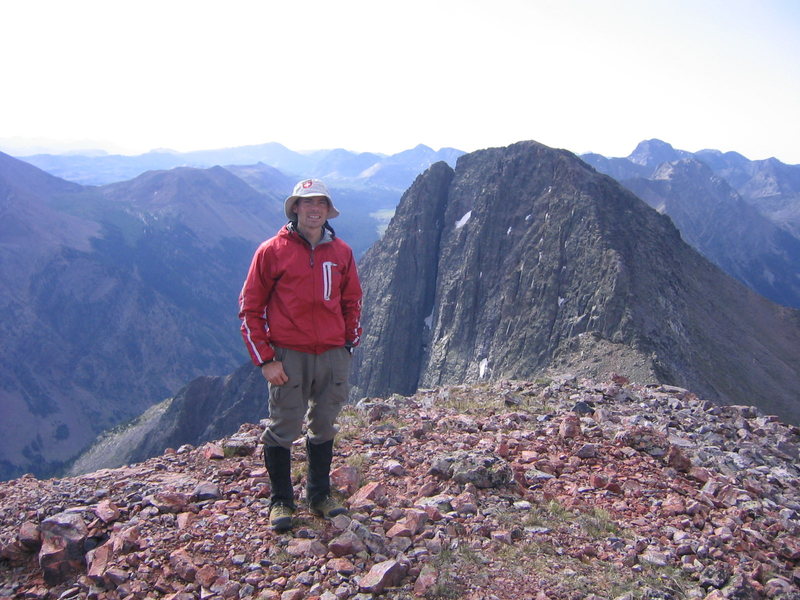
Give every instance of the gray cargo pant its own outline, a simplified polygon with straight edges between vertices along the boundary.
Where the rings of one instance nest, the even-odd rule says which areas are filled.
[[[301,436],[304,420],[308,420],[307,438],[314,444],[321,444],[333,439],[338,431],[335,422],[348,397],[349,389],[348,379],[351,363],[351,354],[345,347],[332,349],[318,355],[282,348],[275,348],[276,360],[280,360],[288,377],[288,382],[281,386],[269,385],[269,423],[261,438],[266,446],[280,446],[291,448],[292,442]]]

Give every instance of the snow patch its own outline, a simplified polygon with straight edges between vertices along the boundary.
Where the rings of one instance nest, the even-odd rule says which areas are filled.
[[[463,216],[457,221],[455,225],[456,229],[459,229],[465,225],[469,220],[471,216],[471,210],[470,210]]]
[[[482,380],[483,379],[486,373],[488,366],[488,358],[485,358],[480,362],[479,367],[479,376]]]
[[[376,163],[359,173],[357,177],[362,179],[372,177],[381,170],[381,163]]]

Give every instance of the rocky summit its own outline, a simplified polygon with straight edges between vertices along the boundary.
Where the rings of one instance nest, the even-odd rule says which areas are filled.
[[[326,522],[311,515],[301,502],[292,532],[278,535],[268,527],[269,481],[261,460],[260,425],[244,424],[234,436],[196,447],[183,446],[141,463],[71,478],[40,481],[30,476],[0,483],[0,598],[169,599],[331,600],[384,598],[547,599],[800,599],[800,430],[748,405],[720,406],[674,386],[633,384],[617,374],[602,382],[567,375],[540,381],[499,380],[489,384],[444,386],[386,399],[370,397],[345,408],[335,452],[332,482],[351,512]],[[294,452],[293,477],[298,498],[304,486],[304,445],[298,442]]]

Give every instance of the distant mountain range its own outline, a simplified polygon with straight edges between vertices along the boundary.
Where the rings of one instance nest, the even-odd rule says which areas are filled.
[[[686,241],[736,279],[775,302],[796,308],[800,307],[800,165],[786,165],[774,159],[751,161],[736,153],[705,150],[695,153],[678,150],[659,140],[649,140],[639,144],[628,158],[608,158],[589,153],[580,157],[598,170],[612,176],[657,210],[670,216]]]
[[[169,443],[227,434],[225,428],[248,410],[263,409],[263,398],[239,397],[236,390],[257,389],[258,380],[244,385],[233,379],[200,385],[195,377],[225,376],[247,360],[238,333],[236,298],[254,247],[283,224],[282,203],[300,173],[327,178],[343,215],[332,224],[360,255],[381,239],[361,265],[370,296],[367,311],[372,348],[358,358],[357,389],[366,394],[411,390],[417,385],[460,377],[491,378],[556,369],[618,368],[628,374],[696,387],[709,397],[746,402],[770,394],[764,409],[793,416],[793,404],[774,386],[790,384],[784,371],[795,367],[791,342],[797,311],[773,308],[720,275],[682,247],[681,236],[734,277],[776,301],[797,307],[797,167],[707,151],[691,155],[652,139],[624,159],[584,155],[583,160],[611,173],[681,228],[681,235],[572,155],[531,144],[467,155],[455,150],[434,151],[423,146],[390,157],[336,150],[301,156],[277,144],[191,154],[203,167],[187,166],[188,157],[159,152],[139,157],[38,157],[81,183],[54,176],[28,163],[0,153],[0,477],[7,478],[29,471],[45,476],[60,472],[101,432],[135,418],[191,381],[187,388],[154,412],[162,421],[137,443],[153,451],[170,435]],[[141,171],[147,161],[165,157],[183,164]],[[764,344],[756,366],[742,363],[754,344]],[[181,407],[214,407],[208,414],[181,416]],[[730,389],[732,373],[745,372],[740,392]],[[536,229],[541,235],[516,246],[519,234]],[[520,178],[534,175],[541,189],[522,186]],[[738,323],[742,311],[751,313],[752,326]],[[124,166],[131,177],[117,181]],[[240,407],[230,413],[225,398]]]
[[[237,296],[255,247],[286,223],[282,205],[297,179],[261,162],[242,166],[198,168],[184,166],[143,172],[128,180],[90,187],[58,178],[26,162],[0,153],[0,372],[0,479],[30,471],[42,476],[57,473],[102,431],[135,417],[197,376],[228,373],[246,357],[238,331]],[[345,216],[332,224],[360,255],[376,240],[393,212],[401,192],[341,176],[327,178],[338,207]],[[421,147],[385,163],[385,175],[415,168],[429,151]],[[328,152],[327,167],[346,174],[350,153]],[[69,157],[87,165],[113,157]],[[372,168],[373,181],[382,168]]]
[[[264,164],[280,171],[292,180],[316,176],[332,183],[361,187],[393,189],[402,193],[418,174],[434,162],[444,161],[454,165],[456,160],[464,152],[451,148],[443,148],[437,151],[423,145],[392,155],[369,153],[357,153],[342,149],[319,150],[307,153],[294,152],[277,142],[258,145],[183,153],[155,151],[136,156],[112,155],[40,154],[17,157],[58,177],[85,185],[101,185],[131,179],[146,171],[170,169],[183,166],[202,168],[215,166]]]

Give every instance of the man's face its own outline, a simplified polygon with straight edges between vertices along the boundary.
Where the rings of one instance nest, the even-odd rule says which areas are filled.
[[[299,198],[295,204],[293,210],[298,217],[298,224],[300,227],[313,228],[321,228],[324,224],[328,217],[330,209],[329,202],[327,198],[323,196],[314,196],[312,197]]]

